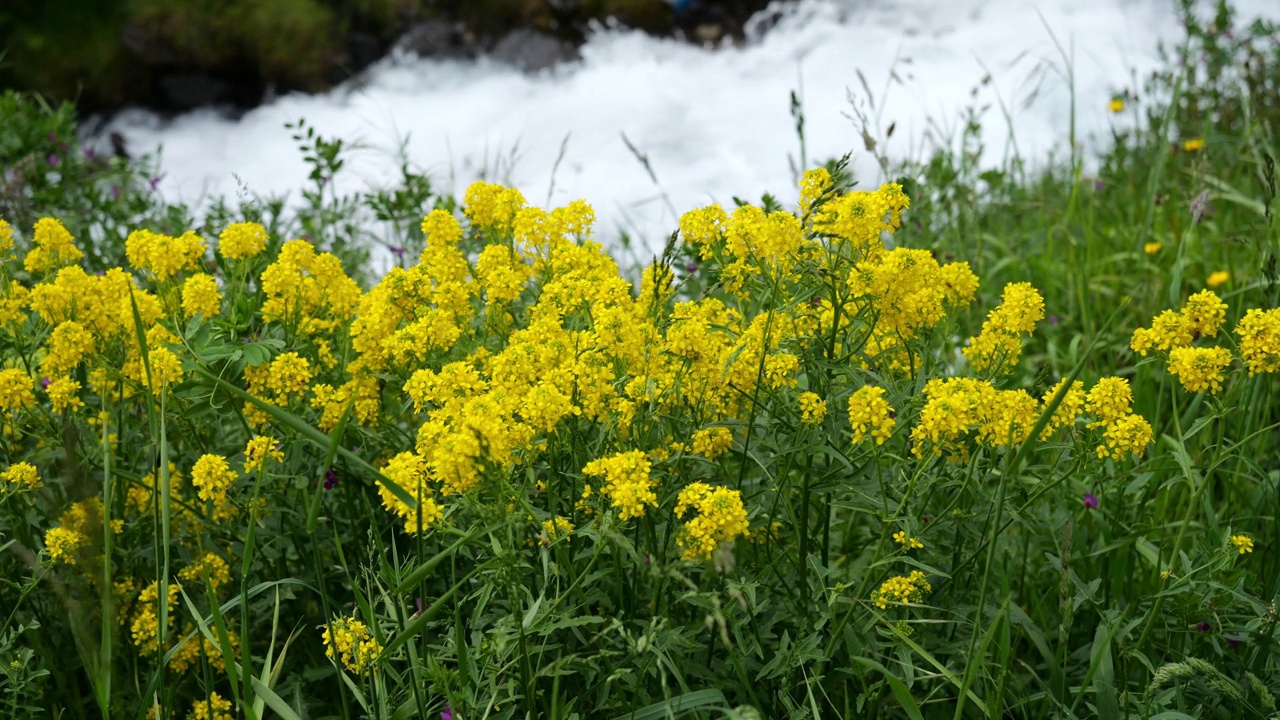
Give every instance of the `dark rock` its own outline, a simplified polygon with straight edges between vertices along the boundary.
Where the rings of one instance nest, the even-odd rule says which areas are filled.
[[[371,65],[382,57],[386,46],[375,36],[369,33],[359,32],[352,32],[347,38],[347,50],[353,70],[360,70]]]
[[[494,60],[513,65],[525,71],[532,72],[548,68],[564,62],[569,62],[579,58],[578,49],[572,44],[550,35],[522,27],[508,34],[494,46],[490,53]]]
[[[462,59],[474,58],[477,53],[471,40],[459,25],[433,20],[414,25],[394,45],[397,51],[414,54],[423,58]]]
[[[178,72],[162,75],[158,80],[160,90],[168,102],[177,108],[188,109],[219,103],[228,99],[232,89],[229,83],[212,76],[200,73]]]

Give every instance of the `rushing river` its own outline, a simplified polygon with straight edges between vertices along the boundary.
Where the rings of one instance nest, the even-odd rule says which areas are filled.
[[[256,194],[298,193],[309,172],[283,123],[303,117],[322,134],[359,142],[337,182],[351,191],[393,183],[401,151],[442,190],[459,192],[476,177],[516,184],[531,202],[557,204],[584,197],[597,209],[600,236],[613,239],[627,231],[641,246],[658,247],[674,227],[675,213],[702,204],[771,192],[793,202],[795,165],[801,153],[789,105],[792,90],[801,94],[810,163],[855,150],[855,172],[865,186],[881,181],[875,162],[863,148],[860,112],[880,139],[892,123],[895,131],[883,147],[893,157],[920,157],[934,143],[955,141],[966,106],[989,106],[982,135],[989,154],[1011,151],[1010,122],[1017,153],[1034,160],[1065,150],[1074,109],[1078,139],[1086,148],[1106,142],[1112,125],[1131,122],[1129,114],[1111,115],[1107,104],[1116,93],[1140,90],[1141,79],[1158,64],[1157,44],[1180,38],[1174,0],[845,0],[804,0],[783,10],[776,24],[739,46],[714,50],[627,31],[601,29],[582,47],[582,60],[531,76],[497,63],[386,58],[362,76],[324,95],[284,95],[234,120],[214,111],[198,111],[166,121],[144,112],[126,112],[111,122],[135,150],[160,150],[164,175],[158,189],[168,197],[198,204],[213,196],[235,194],[240,181]],[[1278,0],[1237,0],[1242,22],[1256,15],[1280,18]],[[644,154],[654,177],[636,157]]]

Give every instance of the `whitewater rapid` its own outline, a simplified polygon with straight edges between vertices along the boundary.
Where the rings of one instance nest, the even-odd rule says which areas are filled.
[[[597,209],[599,236],[615,242],[626,232],[642,253],[660,247],[683,210],[711,202],[731,203],[734,196],[756,200],[766,191],[793,203],[795,170],[801,152],[788,99],[794,90],[802,97],[809,164],[854,151],[855,174],[864,187],[882,181],[875,159],[865,150],[855,108],[866,115],[883,151],[895,158],[921,158],[933,144],[958,139],[966,106],[987,107],[981,139],[993,162],[1013,148],[1033,161],[1067,152],[1073,93],[1077,138],[1085,149],[1106,142],[1113,125],[1131,122],[1132,114],[1111,115],[1107,104],[1117,93],[1141,91],[1141,80],[1159,64],[1157,45],[1181,38],[1173,0],[903,0],[893,3],[858,0],[804,0],[784,8],[776,25],[740,46],[714,50],[625,30],[600,28],[581,49],[582,59],[533,76],[488,60],[450,61],[391,56],[328,94],[282,96],[233,120],[209,109],[166,120],[139,110],[120,114],[105,131],[121,131],[135,151],[159,151],[163,175],[156,191],[199,207],[218,195],[234,196],[242,185],[257,195],[299,194],[309,171],[283,123],[303,117],[324,136],[339,136],[356,145],[336,183],[348,192],[392,185],[403,158],[430,176],[439,191],[459,193],[478,176],[519,186],[530,202],[558,204],[583,197]],[[1280,3],[1270,0],[1238,0],[1241,23],[1257,15],[1280,19]],[[654,179],[626,143],[647,157]]]

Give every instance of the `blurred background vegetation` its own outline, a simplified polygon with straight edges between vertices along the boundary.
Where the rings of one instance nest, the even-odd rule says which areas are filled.
[[[766,4],[765,0],[34,0],[0,4],[0,87],[37,93],[52,101],[73,100],[81,112],[95,112],[135,104],[172,112],[214,103],[250,108],[275,92],[318,92],[346,79],[386,54],[405,33],[428,26],[417,47],[421,54],[470,57],[487,51],[515,31],[533,32],[568,45],[580,43],[592,22],[616,22],[657,34],[680,34],[703,39],[739,35],[746,18]]]

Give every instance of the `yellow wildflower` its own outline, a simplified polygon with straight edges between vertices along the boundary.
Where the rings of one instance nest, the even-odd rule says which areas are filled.
[[[1192,138],[1187,140],[1182,143],[1182,149],[1187,152],[1195,152],[1205,148],[1205,140],[1202,138],[1196,137],[1198,138]]]
[[[1224,378],[1223,371],[1231,362],[1232,356],[1228,350],[1220,347],[1206,348],[1183,347],[1174,349],[1170,352],[1168,366],[1169,372],[1179,379],[1186,390],[1193,392],[1202,392],[1207,390],[1211,393],[1216,393],[1221,389]]]
[[[38,490],[41,486],[41,479],[35,466],[25,462],[18,462],[13,464],[0,475],[0,495],[11,492]]]
[[[748,532],[749,524],[739,491],[721,487],[713,488],[705,483],[695,482],[681,490],[674,513],[679,519],[692,509],[697,514],[685,522],[682,531],[677,539],[677,544],[683,548],[682,557],[687,560],[703,560],[708,559],[721,542],[730,542]]]
[[[1212,272],[1206,279],[1206,284],[1210,289],[1215,289],[1226,283],[1230,280],[1230,272],[1223,270]]]
[[[714,426],[694,432],[692,439],[693,444],[692,449],[694,453],[702,454],[709,459],[714,459],[722,455],[731,448],[733,441],[733,434],[729,428],[721,426]]]
[[[824,418],[826,413],[826,405],[824,400],[814,392],[804,392],[798,398],[798,402],[802,415],[801,422],[808,424],[820,424]]]
[[[1277,372],[1280,368],[1280,309],[1261,310],[1256,308],[1248,310],[1237,326],[1235,333],[1241,337],[1239,347],[1242,358],[1248,366],[1251,376],[1261,372]]]
[[[327,657],[338,660],[351,672],[361,674],[372,669],[375,660],[382,651],[382,646],[372,635],[367,625],[353,616],[338,618],[328,623],[322,635]]]
[[[217,316],[220,312],[222,297],[218,289],[216,280],[212,275],[204,274],[199,274],[186,279],[182,289],[182,307],[184,315],[189,318],[199,314],[207,318]]]
[[[254,257],[265,249],[268,237],[267,231],[262,225],[252,222],[243,222],[230,225],[220,234],[219,239],[218,252],[226,259],[237,260]]]
[[[881,445],[888,439],[896,425],[896,414],[893,407],[884,399],[885,388],[876,386],[864,386],[851,395],[848,401],[848,407],[850,422],[853,432],[853,444],[861,443],[869,434],[874,438],[877,445]]]
[[[1230,542],[1238,551],[1240,555],[1253,552],[1254,546],[1253,540],[1247,535],[1240,534],[1230,536]]]
[[[932,588],[922,571],[914,570],[909,575],[891,577],[885,581],[881,585],[872,595],[872,600],[879,609],[886,609],[889,603],[918,603],[922,601],[925,594],[931,592]]]
[[[644,516],[645,506],[657,507],[657,500],[654,490],[654,482],[650,475],[650,462],[643,451],[633,450],[594,460],[587,464],[582,471],[586,476],[603,476],[606,484],[600,491],[609,498],[613,508],[619,510],[619,517],[624,520]]]
[[[1149,242],[1144,244],[1143,249],[1144,253],[1149,256],[1152,256],[1158,253],[1162,248],[1162,243],[1158,242]]]

